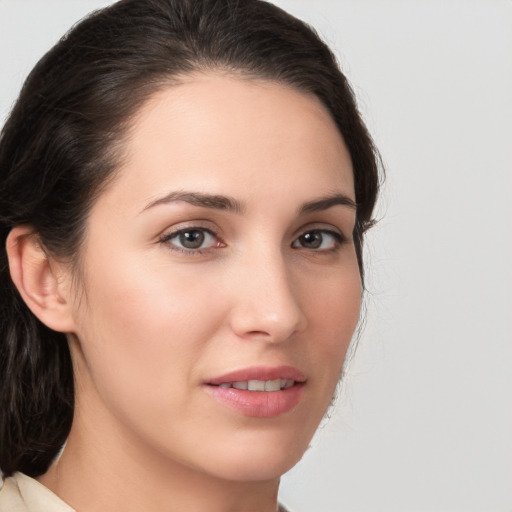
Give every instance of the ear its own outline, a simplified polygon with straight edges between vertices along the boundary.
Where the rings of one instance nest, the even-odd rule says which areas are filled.
[[[63,265],[50,258],[44,249],[37,235],[31,226],[23,225],[13,228],[7,238],[6,247],[11,277],[21,296],[35,316],[48,327],[56,331],[67,333],[76,331],[70,300],[70,275]]]

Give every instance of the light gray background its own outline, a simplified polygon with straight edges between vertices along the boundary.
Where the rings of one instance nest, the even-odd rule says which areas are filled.
[[[368,303],[367,325],[351,364],[332,417],[321,429],[301,463],[283,478],[281,499],[295,512],[512,512],[512,144],[512,1],[502,0],[278,0],[277,4],[312,23],[335,49],[359,99],[361,109],[383,155],[388,176],[378,213],[383,219],[369,238]],[[0,119],[5,117],[29,68],[69,26],[87,12],[110,1],[86,0],[0,0]]]

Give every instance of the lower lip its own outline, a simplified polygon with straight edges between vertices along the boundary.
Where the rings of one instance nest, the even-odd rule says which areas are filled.
[[[291,410],[298,405],[302,396],[304,383],[297,383],[289,388],[278,391],[254,391],[240,390],[233,388],[223,388],[219,386],[205,386],[207,392],[222,404],[246,416],[262,418],[271,418],[279,416]]]

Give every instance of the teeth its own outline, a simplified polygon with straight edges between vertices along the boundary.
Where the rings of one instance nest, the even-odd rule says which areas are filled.
[[[249,380],[248,383],[248,390],[251,391],[265,391],[265,381],[255,380]]]
[[[265,391],[279,391],[281,388],[281,379],[276,379],[278,380],[265,381],[264,387]]]
[[[263,391],[272,392],[290,388],[295,384],[295,381],[291,379],[277,379],[265,381],[259,380],[239,381],[228,383],[223,383],[218,386],[224,388],[234,388],[240,390],[259,391]]]

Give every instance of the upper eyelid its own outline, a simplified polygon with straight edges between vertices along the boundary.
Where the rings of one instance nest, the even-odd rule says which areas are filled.
[[[165,235],[170,235],[174,236],[181,233],[189,231],[204,231],[214,235],[216,235],[216,231],[208,227],[200,226],[184,226],[186,227],[182,227],[168,231],[167,234],[164,230]]]
[[[337,243],[341,244],[347,241],[347,238],[344,233],[336,229],[316,228],[308,229],[304,231],[293,239],[293,243],[294,243],[307,233],[317,232],[328,235],[335,239]]]
[[[208,232],[215,236],[219,236],[220,230],[216,227],[214,227],[210,221],[202,220],[195,220],[193,221],[185,221],[164,229],[159,236],[160,239],[164,237],[168,238],[169,237],[183,232],[196,230],[200,230]]]
[[[190,225],[168,228],[164,230],[162,236],[175,235],[186,231],[201,230],[206,231],[218,237],[220,230],[218,230],[209,226],[201,225],[192,222]],[[293,237],[302,236],[300,235],[311,231],[319,231],[339,233],[339,234],[344,235],[344,230],[332,224],[318,223],[313,223],[312,225],[304,226],[296,230]]]
[[[308,232],[313,231],[328,232],[336,233],[346,238],[346,230],[342,229],[334,224],[327,222],[314,222],[301,227],[295,231],[295,237],[298,237]]]

